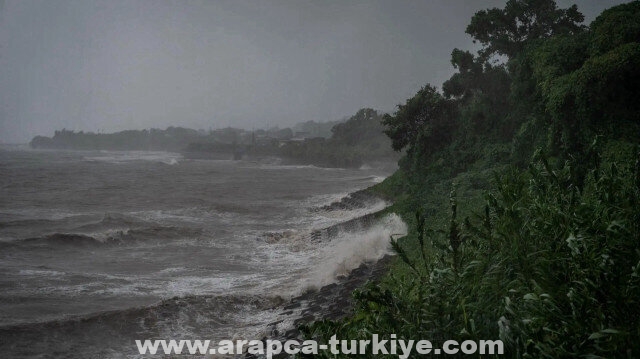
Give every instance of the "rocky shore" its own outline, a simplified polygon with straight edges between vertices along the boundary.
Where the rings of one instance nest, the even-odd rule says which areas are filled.
[[[280,303],[275,307],[279,310],[278,320],[268,324],[261,339],[264,343],[268,340],[278,340],[283,342],[292,338],[301,341],[308,338],[304,338],[299,330],[300,326],[324,319],[333,320],[340,319],[351,314],[353,310],[352,292],[369,281],[377,281],[382,277],[393,259],[393,255],[385,255],[377,261],[369,261],[352,270],[345,276],[338,277],[337,281],[293,298],[284,304]],[[373,226],[377,223],[384,211],[376,211],[356,218],[339,223],[329,227],[313,231],[306,240],[318,242],[328,242],[343,232],[351,232],[364,230]],[[350,194],[339,201],[314,209],[313,212],[326,212],[370,208],[375,204],[380,202],[380,198],[366,190],[362,190]],[[242,358],[256,358],[261,356],[246,354]],[[288,357],[284,352],[278,357]]]
[[[376,262],[363,263],[357,268],[351,271],[347,276],[339,278],[337,282],[324,286],[317,290],[308,292],[297,297],[292,298],[289,303],[282,306],[281,319],[268,325],[266,331],[267,335],[262,338],[263,343],[267,340],[277,340],[284,342],[292,338],[301,341],[308,338],[304,338],[298,328],[302,325],[323,319],[336,320],[351,314],[353,309],[352,292],[363,285],[368,281],[376,281],[384,274],[393,258],[391,255],[387,255]],[[243,358],[257,358],[261,356],[246,354]],[[284,352],[279,357],[288,357]]]

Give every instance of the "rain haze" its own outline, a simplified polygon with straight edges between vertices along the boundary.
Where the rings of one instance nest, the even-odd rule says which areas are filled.
[[[120,359],[186,353],[209,357],[289,357],[290,350],[341,357],[357,351],[367,357],[404,347],[402,357],[463,352],[467,354],[542,357],[640,357],[639,205],[640,85],[640,0],[569,0],[0,0],[0,358]],[[550,335],[539,335],[543,324]]]
[[[454,72],[448,60],[453,48],[473,49],[471,38],[463,32],[472,15],[480,9],[504,6],[503,1],[114,1],[0,1],[0,143],[26,143],[35,135],[50,135],[58,129],[104,132],[155,127],[180,126],[205,129],[231,126],[251,129],[290,125],[307,120],[328,121],[348,116],[365,106],[388,112],[428,82],[438,86]],[[589,23],[598,12],[623,1],[580,1],[578,6]],[[568,7],[573,2],[559,1],[559,7]]]

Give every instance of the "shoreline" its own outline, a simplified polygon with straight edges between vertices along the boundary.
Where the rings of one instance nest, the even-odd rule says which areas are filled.
[[[285,303],[276,305],[274,309],[279,309],[279,319],[266,325],[265,334],[260,340],[264,342],[268,340],[278,340],[282,342],[292,339],[301,341],[308,338],[303,338],[299,327],[316,321],[327,320],[338,320],[353,314],[353,302],[352,293],[369,282],[377,282],[386,274],[395,256],[390,252],[378,259],[363,262],[356,268],[349,271],[347,275],[338,276],[336,281],[316,289],[313,289],[292,298]],[[383,209],[318,230],[314,231],[310,240],[315,241],[322,241],[328,237],[332,237],[345,230],[361,230],[374,227],[386,212],[389,205]],[[349,194],[338,201],[322,207],[318,210],[337,210],[365,204],[373,199],[378,200],[384,200],[380,196],[373,194],[370,187]],[[236,357],[247,358],[255,358],[260,357],[245,353],[236,355]],[[280,357],[288,357],[284,353]]]
[[[281,319],[267,325],[268,335],[262,338],[263,341],[268,339],[284,341],[291,339],[302,339],[298,326],[321,320],[338,320],[352,314],[353,309],[352,292],[371,281],[376,282],[387,272],[388,268],[395,256],[388,254],[377,260],[363,263],[357,268],[352,270],[347,276],[343,276],[336,282],[324,286],[319,289],[310,291],[291,299],[288,304],[282,306],[283,311],[279,315],[288,316],[298,311],[297,318],[293,320],[293,326],[282,325],[287,319]]]

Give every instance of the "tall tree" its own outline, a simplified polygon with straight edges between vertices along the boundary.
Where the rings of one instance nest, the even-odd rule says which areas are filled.
[[[566,9],[558,9],[554,0],[509,0],[504,9],[495,8],[476,12],[465,31],[484,46],[479,55],[486,59],[494,55],[501,55],[511,58],[521,51],[526,44],[533,40],[549,37],[558,34],[573,34],[581,31],[585,28],[581,24],[584,20],[584,16],[578,10],[576,4]]]
[[[404,105],[398,105],[398,110],[392,115],[386,114],[383,119],[383,123],[386,127],[385,133],[392,139],[393,150],[399,151],[406,147],[412,150],[419,141],[428,142],[427,151],[431,152],[449,143],[455,128],[455,118],[452,103],[444,98],[434,86],[426,85],[413,97],[407,100]]]

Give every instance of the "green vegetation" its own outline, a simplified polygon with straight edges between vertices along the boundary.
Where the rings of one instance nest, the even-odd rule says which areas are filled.
[[[400,161],[400,170],[371,190],[395,202],[388,210],[401,214],[411,229],[409,235],[391,242],[398,258],[381,283],[371,283],[354,293],[354,315],[338,321],[321,321],[301,328],[306,335],[327,342],[334,333],[340,339],[370,339],[374,332],[388,340],[393,333],[400,339],[430,339],[436,348],[448,339],[463,340],[499,339],[504,340],[507,357],[524,358],[548,357],[625,358],[640,357],[640,101],[640,2],[636,1],[606,10],[588,27],[582,25],[583,17],[576,7],[559,10],[553,0],[509,0],[504,8],[479,11],[466,31],[483,46],[477,55],[454,49],[451,62],[458,72],[440,90],[428,84],[383,120],[394,149],[407,151]]]
[[[360,110],[354,115],[345,121],[334,125],[331,129],[331,137],[326,139],[320,138],[313,138],[302,141],[288,141],[279,148],[277,154],[294,162],[329,167],[359,167],[366,163],[381,161],[393,162],[399,157],[390,147],[390,140],[384,134],[384,128],[382,124],[382,115],[372,109],[366,108]]]
[[[312,121],[302,122],[297,124],[292,127],[293,133],[303,133],[312,138],[319,137],[329,138],[332,134],[332,128],[336,125],[347,120],[349,118],[345,118],[342,120],[323,122],[318,122],[311,120]]]

